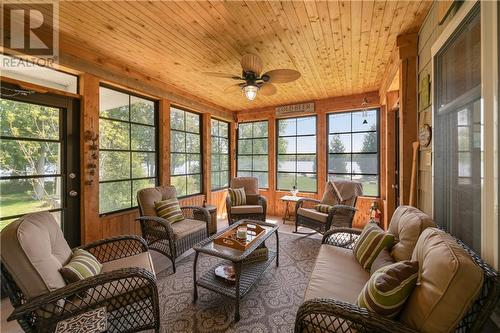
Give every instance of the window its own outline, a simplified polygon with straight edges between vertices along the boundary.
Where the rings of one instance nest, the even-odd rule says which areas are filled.
[[[316,135],[316,116],[308,117],[281,119],[277,121],[277,129],[278,133],[277,144],[277,190],[290,190],[294,185],[300,192],[317,192],[317,182]]]
[[[268,121],[261,121],[257,122],[238,123],[238,143],[237,174],[239,177],[250,176],[259,178],[259,188],[268,188]]]
[[[170,118],[171,124],[171,185],[175,186],[177,193],[179,197],[198,194],[201,193],[202,186],[201,145],[201,118],[198,114],[181,110],[177,108],[171,108]]]
[[[355,180],[360,181],[363,185],[363,193],[367,196],[379,196],[378,147],[378,109],[372,110],[330,114],[328,117],[328,150],[329,154],[328,163],[328,176],[329,180],[344,179]]]
[[[229,184],[230,171],[229,148],[229,123],[213,119],[211,121],[211,143],[212,147],[211,152],[212,152],[211,163],[211,189],[214,190],[225,188],[227,188]]]
[[[139,189],[156,186],[157,182],[156,119],[156,102],[104,87],[100,87],[99,152],[99,210],[100,214],[113,212],[136,207],[136,194]]]

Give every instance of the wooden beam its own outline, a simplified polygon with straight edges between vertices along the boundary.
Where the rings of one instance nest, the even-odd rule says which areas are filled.
[[[381,169],[385,176],[385,180],[383,184],[385,188],[384,213],[384,225],[386,230],[396,207],[396,189],[393,187],[397,184],[396,165],[396,159],[399,153],[396,149],[396,112],[400,112],[392,106],[397,105],[398,95],[398,91],[394,91],[392,92],[387,92],[387,103],[385,115],[386,130],[383,138],[381,139],[385,141],[385,169]]]
[[[203,158],[202,165],[203,163],[202,169],[203,187],[202,192],[209,201],[211,198],[211,160],[212,156],[211,151],[211,118],[210,114],[206,113],[202,115],[202,139],[201,137]]]
[[[80,140],[81,164],[80,168],[81,176],[81,197],[81,240],[83,244],[102,238],[102,230],[99,217],[99,163],[91,158],[90,146],[92,142],[85,139],[85,131],[93,129],[94,134],[99,134],[99,79],[93,75],[87,74],[80,75],[79,85],[82,96],[81,103],[81,113],[80,117],[81,121]],[[96,163],[95,174],[90,175],[89,163]],[[86,181],[93,181],[90,184]]]
[[[160,180],[160,185],[170,185],[170,105],[169,101],[165,99],[161,99],[159,102],[159,157],[160,161],[159,162],[160,168],[159,172]]]

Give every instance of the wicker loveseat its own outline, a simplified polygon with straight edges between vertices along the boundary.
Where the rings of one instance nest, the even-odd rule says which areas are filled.
[[[89,332],[92,327],[106,328],[106,332],[133,332],[151,329],[159,331],[160,325],[158,295],[155,274],[147,245],[142,238],[135,236],[120,236],[102,240],[79,247],[93,254],[103,266],[100,274],[67,285],[58,270],[69,261],[72,252],[65,240],[61,229],[50,212],[40,212],[27,215],[13,222],[1,231],[1,276],[2,288],[7,294],[15,310],[6,320],[17,320],[25,332],[66,332],[72,327],[86,327]]]
[[[361,290],[370,276],[358,263],[352,252],[361,230],[349,228],[335,228],[325,233],[320,250],[305,296],[305,300],[297,312],[295,324],[295,332],[429,332],[479,332],[496,305],[500,294],[500,282],[498,273],[466,246],[443,231],[431,226],[429,218],[415,208],[404,206],[398,208],[393,217],[389,230],[399,241],[392,249],[391,256],[408,259],[408,254],[412,248],[412,259],[419,262],[419,278],[417,285],[408,299],[400,315],[394,319],[384,317],[357,306],[356,301]]]

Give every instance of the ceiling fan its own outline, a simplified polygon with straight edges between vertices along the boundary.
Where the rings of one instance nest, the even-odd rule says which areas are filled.
[[[249,101],[254,100],[258,92],[266,96],[275,94],[277,90],[275,84],[292,82],[300,78],[301,73],[295,70],[289,69],[279,69],[271,70],[262,74],[263,66],[261,58],[254,54],[245,54],[241,60],[242,74],[241,76],[230,74],[211,72],[205,72],[204,74],[209,76],[239,80],[243,82],[232,85],[223,90],[224,92],[229,93],[242,90]]]

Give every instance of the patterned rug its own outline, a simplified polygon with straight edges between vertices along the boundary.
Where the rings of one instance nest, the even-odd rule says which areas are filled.
[[[234,300],[220,295],[203,288],[198,287],[198,299],[195,305],[192,301],[193,283],[192,270],[194,253],[178,262],[176,275],[169,270],[162,272],[158,275],[158,288],[160,301],[161,332],[246,332],[250,333],[285,332],[292,332],[296,313],[303,300],[305,289],[309,280],[320,245],[320,240],[316,237],[309,237],[290,234],[280,233],[280,266],[276,268],[275,261],[271,264],[245,297],[240,302],[241,320],[234,324]],[[222,259],[201,254],[198,260],[198,277]],[[270,249],[275,249],[275,236],[265,242]]]

